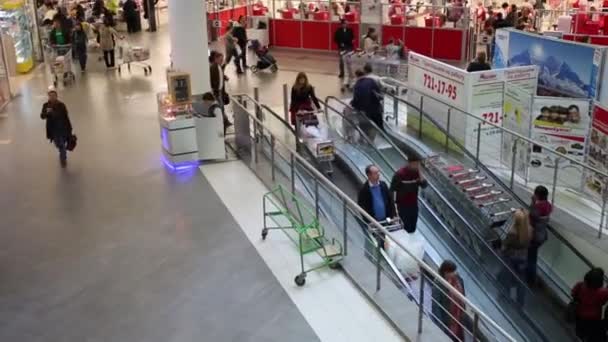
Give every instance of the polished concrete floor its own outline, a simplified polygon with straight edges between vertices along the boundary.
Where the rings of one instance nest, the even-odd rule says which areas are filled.
[[[131,75],[105,72],[95,56],[91,55],[89,73],[78,75],[76,85],[60,90],[60,97],[68,106],[80,146],[69,157],[67,169],[60,168],[56,151],[45,139],[44,122],[38,117],[50,80],[41,68],[18,90],[19,94],[0,117],[0,211],[0,341],[314,341],[318,338],[246,238],[213,190],[199,172],[172,174],[161,164],[155,94],[164,87],[164,68],[168,63],[168,36],[164,28],[156,34],[142,33],[132,39],[152,48],[154,74],[144,78],[142,69],[134,68]],[[295,78],[295,70],[276,74],[248,75],[230,82],[231,92],[244,91],[248,82],[266,85],[261,93],[264,100],[272,105],[281,104],[280,85]],[[338,88],[337,82],[320,86],[319,94],[333,95]]]

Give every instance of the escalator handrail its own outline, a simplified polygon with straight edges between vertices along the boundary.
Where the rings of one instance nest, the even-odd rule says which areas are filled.
[[[354,201],[320,172],[304,158],[286,144],[275,138],[275,143],[280,144],[312,174],[316,180],[322,183],[333,192],[350,207],[379,231],[385,234],[390,234],[386,228],[364,210]],[[430,266],[406,248],[403,244],[398,241],[394,241],[394,245],[399,247],[404,252],[413,260],[414,260],[421,269],[421,271],[425,272],[450,291],[450,294],[466,304],[472,311],[489,324],[509,341],[516,342],[514,338],[511,336],[494,321],[469,300],[442,277]],[[231,96],[237,104],[239,99],[245,97],[256,105],[260,105],[257,101],[247,94],[239,94]],[[261,127],[269,132],[272,137],[274,135],[271,130],[259,119],[253,115],[249,115],[251,119]]]
[[[510,266],[506,264],[504,260],[496,252],[480,235],[472,226],[467,219],[463,217],[431,182],[428,182],[428,186],[435,192],[438,197],[442,200],[443,204],[450,208],[464,224],[478,239],[486,248],[491,253],[495,256],[501,265],[510,272],[513,277],[525,288],[529,295],[535,296],[536,295]],[[329,124],[328,113],[327,109],[330,109],[355,128],[358,132],[370,145],[378,155],[383,155],[375,146],[359,126],[354,124],[350,119],[345,117],[341,112],[331,106],[328,105],[328,100],[334,100],[353,110],[355,110],[343,101],[333,96],[327,96],[324,103],[325,107],[326,120]],[[386,133],[376,126],[377,125],[366,117],[364,120],[368,120],[367,124],[371,124],[396,151],[407,160],[407,156],[398,148]],[[543,337],[542,330],[528,315],[524,313],[527,320],[536,331]],[[427,203],[421,199],[418,199],[427,210],[432,211]],[[391,164],[386,163],[390,168]]]
[[[474,161],[477,161],[478,167],[482,168],[484,172],[492,177],[493,181],[500,185],[504,190],[508,192],[510,196],[516,200],[522,207],[526,208],[530,206],[522,199],[508,186],[493,173],[485,164],[481,162],[469,151],[440,125],[427,113],[404,99],[384,91],[384,95],[387,95],[400,102],[415,109],[430,122],[449,138],[451,142],[461,149],[466,155]],[[590,269],[595,267],[592,262],[581,253],[559,232],[549,224],[548,227],[551,232],[573,253],[583,261]],[[608,275],[604,277],[607,282],[608,280]],[[570,293],[567,293],[567,297],[570,298]]]
[[[433,190],[442,201],[467,227],[486,247],[499,261],[504,268],[508,269],[513,276],[530,292],[532,292],[529,288],[516,272],[509,266],[483,238],[472,225],[445,197],[434,184],[428,181],[428,186]],[[333,96],[329,96],[325,98],[326,116],[327,114],[327,108],[329,108],[354,127],[356,128],[359,133],[372,147],[377,153],[382,156],[384,161],[386,161],[383,155],[373,144],[357,124],[356,126],[350,119],[345,117],[337,110],[327,104],[329,100],[333,100],[351,108],[350,106],[343,101]],[[396,146],[390,137],[373,122],[366,117],[363,119],[368,120],[367,124],[371,124],[390,145],[394,149],[407,161],[408,159],[406,155],[402,152],[400,148]],[[388,163],[386,164],[390,166],[392,164]],[[391,171],[395,172],[398,170],[393,170]]]
[[[254,103],[259,107],[264,109],[281,122],[293,134],[295,138],[297,143],[299,144],[300,140],[297,134],[297,130],[282,117],[267,105],[258,103]],[[395,273],[398,279],[402,286],[408,288],[409,292],[413,294],[411,287],[405,279],[392,260],[387,256],[385,251],[381,249],[381,252],[392,272]],[[419,304],[417,296],[411,296],[417,304]],[[307,151],[309,149],[302,149]],[[312,153],[309,152],[311,157]],[[351,160],[352,164],[354,162]]]

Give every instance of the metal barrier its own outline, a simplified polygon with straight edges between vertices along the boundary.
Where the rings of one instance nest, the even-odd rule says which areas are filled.
[[[487,174],[491,176],[496,183],[502,186],[523,207],[529,206],[516,192],[514,172],[514,162],[511,166],[507,184],[479,159],[479,148],[474,151],[469,151],[460,140],[452,135],[449,123],[455,120],[463,120],[470,116],[499,130],[504,134],[512,134],[516,137],[514,145],[521,141],[525,142],[530,145],[539,145],[555,154],[574,162],[576,161],[514,132],[487,121],[457,110],[444,103],[447,108],[447,123],[445,127],[433,119],[421,108],[398,96],[386,93],[384,95],[393,101],[393,115],[386,117],[395,123],[395,127],[403,127],[400,117],[401,109],[414,112],[421,117],[420,126],[424,120],[426,124],[430,124],[442,130],[445,138],[441,143],[441,149],[449,154],[451,150],[456,150],[474,163]],[[568,286],[572,286],[579,281],[583,271],[595,266],[566,239],[555,229],[550,225],[548,230],[549,236],[547,241],[540,250],[539,259],[557,276]],[[558,187],[554,177],[553,190],[553,197]],[[419,138],[421,138],[419,125],[416,129]],[[600,228],[598,238],[602,237],[602,229]],[[523,146],[513,148],[515,152]],[[602,213],[602,223],[606,214]],[[420,103],[424,105],[425,101],[421,99]],[[603,210],[605,210],[606,201],[604,201]],[[554,196],[551,201],[556,201]]]
[[[333,227],[333,234],[341,235],[345,252],[344,267],[363,253],[367,259],[366,265],[359,265],[363,270],[363,274],[349,268],[347,272],[351,277],[357,276],[354,283],[384,312],[405,307],[375,300],[380,296],[391,291],[391,287],[382,286],[381,270],[385,270],[385,275],[391,279],[391,270],[384,267],[379,256],[382,251],[378,243],[374,253],[368,253],[362,242],[363,231],[360,226],[362,222],[368,223],[377,231],[388,237],[389,243],[414,262],[418,271],[418,280],[390,279],[402,283],[401,290],[408,294],[402,298],[414,301],[418,307],[418,334],[432,332],[434,328],[436,333],[441,334],[434,326],[423,325],[425,315],[429,316],[443,331],[452,336],[454,340],[463,341],[472,337],[474,341],[498,340],[503,341],[516,341],[505,330],[481,311],[431,267],[415,255],[398,241],[391,239],[388,231],[329,180],[291,146],[282,142],[256,113],[256,109],[265,107],[247,95],[237,95],[232,97],[235,110],[235,139],[230,142],[239,156],[266,185],[282,185],[310,201],[321,221],[328,222],[327,227]],[[411,311],[408,317],[392,317],[388,320],[395,324],[394,320],[411,321]],[[375,281],[358,281],[370,276],[375,276]],[[443,319],[433,318],[437,312],[442,313]],[[442,307],[440,303],[446,303],[450,308]],[[464,317],[458,317],[454,312],[460,313]],[[442,336],[437,336],[436,340],[443,340]],[[273,116],[280,118],[274,111]],[[431,302],[432,310],[427,306]]]
[[[528,182],[519,178],[516,174],[515,169],[518,151],[535,148],[541,148],[543,152],[547,152],[557,165],[564,163],[580,168],[584,179],[594,174],[599,178],[608,179],[608,173],[604,172],[577,160],[546,145],[489,121],[459,110],[440,100],[418,93],[420,97],[420,105],[415,105],[399,96],[385,94],[393,99],[397,99],[393,103],[394,121],[398,125],[401,118],[399,108],[400,104],[411,108],[417,113],[421,113],[425,120],[419,120],[419,127],[413,127],[422,139],[422,126],[424,122],[429,122],[430,116],[425,113],[424,108],[433,105],[433,112],[445,110],[446,125],[437,122],[437,126],[447,132],[442,146],[447,152],[457,141],[461,145],[459,150],[464,152],[478,164],[483,164],[480,160],[480,147],[472,151],[462,146],[465,139],[469,138],[477,141],[477,146],[483,146],[487,149],[493,149],[500,152],[501,144],[484,140],[481,129],[477,129],[475,136],[455,136],[456,132],[452,132],[451,123],[464,120],[473,120],[477,127],[488,127],[497,131],[504,137],[509,137],[513,142],[511,146],[513,153],[510,167],[494,167],[492,172],[501,171],[509,176],[504,176],[510,190],[521,195],[527,188]],[[582,196],[582,182],[573,184],[559,167],[555,167],[549,187],[551,191],[551,201],[555,208],[560,208],[559,190],[568,190],[578,191]],[[599,216],[599,221],[597,239],[601,238],[606,224],[606,212],[607,196],[603,197],[600,209],[594,212]],[[593,226],[596,222],[588,220],[588,225]],[[572,212],[572,208],[568,208],[563,211]],[[584,219],[589,214],[580,214]],[[604,194],[608,193],[605,189]]]

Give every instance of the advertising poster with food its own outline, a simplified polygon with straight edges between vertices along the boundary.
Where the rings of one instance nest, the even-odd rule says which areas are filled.
[[[579,161],[583,162],[585,145],[590,126],[589,101],[580,99],[543,97],[535,97],[532,108],[532,140],[537,141],[555,151]],[[582,171],[580,167],[549,151],[545,151],[540,145],[533,145],[530,158],[529,181],[541,183],[552,183],[555,167],[559,168],[558,175],[559,185],[576,188],[580,186],[580,182],[582,178]]]
[[[505,88],[503,115],[503,127],[525,137],[530,137],[531,125],[532,94],[528,91],[526,91],[515,85],[508,84]],[[529,150],[527,142],[520,139],[516,139],[516,135],[504,133],[502,137],[502,145],[501,162],[510,170],[513,165],[513,148],[516,141],[519,141],[516,147],[515,170],[515,174],[527,180],[527,175],[529,155]]]
[[[608,109],[595,104],[593,112],[593,117],[590,138],[588,144],[587,164],[608,174]],[[595,173],[590,172],[586,172],[585,179],[584,188],[586,192],[601,201],[605,195],[606,183],[607,179]]]

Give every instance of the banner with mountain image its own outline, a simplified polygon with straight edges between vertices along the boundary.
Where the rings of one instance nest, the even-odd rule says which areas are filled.
[[[532,139],[549,148],[580,162],[584,161],[584,152],[590,124],[590,101],[585,99],[550,97],[542,97],[536,96],[533,101],[532,110]],[[559,168],[558,175],[558,185],[574,189],[580,189],[583,169],[577,165],[572,163],[556,154],[546,150],[541,145],[533,145],[530,157],[530,168],[528,174],[528,181],[544,184],[552,184],[555,168]]]
[[[507,68],[508,64],[508,59],[509,39],[510,31],[505,29],[500,29],[496,31],[493,43],[492,66],[493,69]]]
[[[538,65],[539,73],[537,95],[545,96],[583,98],[595,98],[599,68],[601,61],[602,49],[591,45],[559,40],[534,34],[509,30],[508,66]]]

